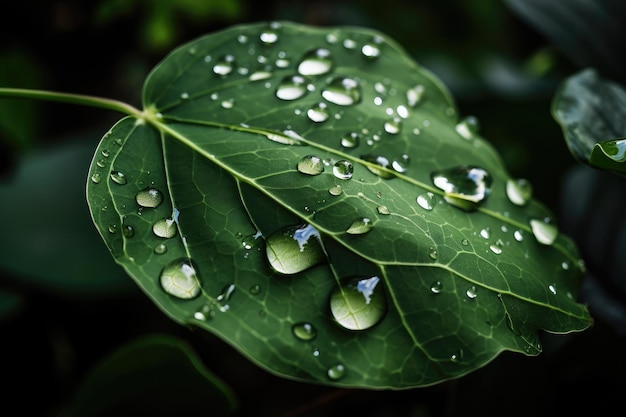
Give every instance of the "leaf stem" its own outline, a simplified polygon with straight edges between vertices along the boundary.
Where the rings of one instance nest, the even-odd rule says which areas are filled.
[[[143,118],[144,115],[142,111],[126,103],[116,100],[93,96],[58,92],[44,90],[13,88],[0,88],[0,98],[4,97],[17,98],[26,98],[68,103],[106,109],[126,114],[140,118]]]

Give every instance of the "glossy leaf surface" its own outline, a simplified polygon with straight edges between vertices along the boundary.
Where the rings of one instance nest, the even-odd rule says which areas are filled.
[[[493,148],[479,136],[473,123],[459,120],[453,100],[435,77],[412,61],[398,45],[378,32],[355,28],[318,28],[282,23],[237,26],[193,41],[172,52],[150,73],[143,90],[144,119],[122,118],[101,140],[90,169],[87,190],[92,216],[113,256],[164,312],[178,322],[213,332],[267,370],[289,378],[319,383],[376,388],[404,388],[428,385],[463,375],[485,365],[505,349],[536,356],[540,351],[539,330],[560,333],[584,330],[591,322],[587,309],[575,300],[582,269],[573,241],[560,234],[550,212],[533,198],[530,183],[510,178]]]

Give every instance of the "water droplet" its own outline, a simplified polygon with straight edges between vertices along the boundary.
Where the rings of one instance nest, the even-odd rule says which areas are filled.
[[[327,73],[331,71],[333,65],[331,52],[327,49],[323,48],[318,48],[308,52],[303,56],[302,60],[298,66],[298,72],[302,75],[319,75]]]
[[[388,207],[384,205],[379,205],[377,208],[378,213],[384,215],[389,215],[390,213],[390,211]]]
[[[423,95],[425,90],[423,85],[418,85],[408,90],[407,90],[406,94],[407,102],[410,107],[414,107],[418,105],[422,100]]]
[[[299,140],[303,138],[295,132],[290,130],[286,130],[281,133],[283,134],[271,132],[265,134],[268,139],[277,143],[289,145],[300,145],[303,143]]]
[[[136,195],[136,201],[140,206],[150,208],[156,208],[162,203],[163,199],[163,194],[156,188],[149,187],[140,191]]]
[[[110,173],[110,177],[112,181],[118,184],[123,185],[127,184],[127,179],[125,175],[122,172],[118,171],[113,171]]]
[[[273,74],[269,71],[255,71],[254,73],[250,74],[249,79],[252,81],[263,80],[271,77],[272,75]]]
[[[538,242],[545,245],[551,245],[556,239],[558,235],[558,229],[556,225],[552,223],[550,219],[548,218],[541,220],[535,219],[531,219],[530,222],[532,232]]]
[[[349,106],[360,102],[361,98],[360,84],[355,79],[347,77],[339,77],[331,80],[328,84],[322,91],[322,97],[332,103],[342,106]]]
[[[284,78],[280,83],[275,93],[278,98],[283,100],[290,101],[298,99],[304,96],[308,91],[308,83],[307,79],[302,76],[298,75],[292,75]]]
[[[479,128],[479,124],[478,119],[474,116],[468,116],[458,123],[455,128],[459,135],[466,139],[470,139],[478,133]]]
[[[380,177],[385,179],[389,179],[395,177],[394,173],[390,172],[391,164],[388,158],[378,155],[373,155],[365,155],[360,158],[365,161],[371,163],[366,165],[367,169],[371,172]],[[383,168],[385,169],[380,169],[379,167]]]
[[[197,320],[201,321],[205,321],[210,320],[215,317],[216,313],[212,305],[207,303],[206,302],[198,311],[194,312],[194,313],[193,317]]]
[[[224,100],[221,103],[221,107],[225,109],[229,109],[233,108],[235,99],[231,98],[230,99]]]
[[[345,366],[342,364],[336,364],[328,369],[327,373],[328,377],[332,380],[338,380],[342,378],[345,375],[346,371]]]
[[[368,218],[361,218],[354,221],[346,231],[346,233],[355,235],[368,233],[372,227],[371,220]]]
[[[236,287],[234,284],[230,284],[226,286],[225,286],[217,297],[216,296],[216,301],[220,302],[225,301],[229,301],[232,297]],[[229,308],[226,304],[225,306],[221,306],[222,311],[224,311],[228,309]]]
[[[328,191],[331,195],[336,196],[338,196],[342,194],[343,190],[341,186],[339,185],[335,185],[331,187],[330,187]]]
[[[329,114],[326,103],[321,102],[316,105],[308,110],[307,111],[307,115],[310,120],[314,122],[319,123],[326,121],[329,117]]]
[[[167,252],[167,246],[163,243],[161,243],[156,246],[155,245],[154,252],[156,254],[163,254]]]
[[[266,253],[268,261],[274,270],[282,274],[294,274],[303,271],[324,261],[325,255],[321,245],[319,232],[313,226],[308,225],[291,226],[277,231],[267,238],[266,245]]]
[[[91,181],[95,184],[96,184],[100,183],[101,179],[101,175],[98,173],[94,173],[91,177]]]
[[[481,202],[487,198],[491,190],[491,186],[492,180],[490,174],[485,170],[481,168],[472,166],[463,165],[454,168],[436,171],[430,174],[434,185],[444,191],[444,198],[449,203],[466,210],[475,210]]]
[[[360,138],[359,137],[358,133],[354,132],[351,132],[347,134],[341,139],[341,146],[345,148],[353,148],[359,145]]]
[[[443,288],[442,284],[440,281],[436,281],[432,283],[430,289],[433,294],[440,294]]]
[[[255,284],[251,286],[249,290],[250,294],[255,295],[256,295],[260,294],[261,290],[261,289],[260,285],[256,284]]]
[[[418,196],[416,200],[418,205],[424,209],[427,210],[432,210],[434,206],[435,202],[435,195],[431,192],[426,192],[419,195]]]
[[[459,351],[451,355],[450,360],[453,362],[458,362],[462,360],[463,360],[464,353],[463,349],[459,349]]]
[[[495,244],[491,244],[489,248],[494,254],[500,254],[502,253],[502,249],[501,245]]]
[[[333,168],[333,173],[335,177],[344,180],[351,179],[353,174],[353,166],[351,162],[346,160],[341,160],[336,162]]]
[[[394,159],[392,163],[391,164],[392,169],[398,173],[402,173],[406,172],[410,162],[410,158],[408,154],[404,154],[398,159]]]
[[[400,132],[401,128],[401,119],[396,117],[390,120],[387,120],[384,124],[384,131],[390,134],[397,134]]]
[[[557,293],[556,284],[553,283],[548,286],[549,291],[553,294],[556,295]]]
[[[468,246],[469,244],[469,240],[464,238],[464,239],[461,240],[461,244],[464,246]]]
[[[307,155],[300,160],[297,165],[297,170],[303,174],[312,175],[312,176],[321,174],[324,170],[324,165],[322,159],[316,156],[311,155]]]
[[[101,168],[103,168],[107,165],[106,164],[104,159],[99,159],[96,163],[97,166]]]
[[[361,51],[362,55],[366,58],[371,59],[375,59],[379,57],[381,52],[380,53],[380,49],[377,45],[373,44],[366,44],[362,46]]]
[[[181,299],[192,299],[198,296],[201,291],[200,284],[195,269],[189,261],[185,259],[180,259],[172,262],[165,267],[161,273],[160,278],[161,287],[169,294]]]
[[[317,335],[317,331],[315,327],[311,324],[306,322],[302,322],[292,325],[292,331],[295,337],[303,341],[310,341],[314,339]]]
[[[349,330],[364,330],[370,328],[380,322],[385,314],[387,306],[385,294],[383,289],[380,285],[380,278],[376,276],[368,278],[353,278],[344,282],[333,290],[330,296],[330,309],[333,317],[339,325]]]
[[[508,197],[511,202],[517,205],[521,206],[525,205],[529,202],[532,197],[532,185],[527,180],[523,179],[508,179],[506,186],[506,192]]]
[[[278,33],[274,30],[269,29],[262,32],[259,37],[262,43],[268,45],[273,44],[277,42],[279,38]]]
[[[431,246],[429,249],[429,257],[434,260],[437,260],[438,258],[438,252],[436,248]]]
[[[108,158],[110,154],[111,153],[107,150],[103,149],[101,152],[102,156],[106,158]]]
[[[477,290],[475,286],[472,286],[468,288],[466,292],[466,296],[470,299],[475,299],[477,296]]]
[[[132,225],[124,224],[122,226],[122,232],[125,238],[131,238],[135,235],[135,231],[133,226]]]
[[[154,223],[152,229],[154,234],[159,237],[164,238],[170,238],[174,237],[177,233],[177,225],[175,219],[171,218],[163,218]]]
[[[232,72],[235,61],[234,56],[230,55],[225,55],[214,64],[213,68],[213,72],[218,75],[227,75]]]

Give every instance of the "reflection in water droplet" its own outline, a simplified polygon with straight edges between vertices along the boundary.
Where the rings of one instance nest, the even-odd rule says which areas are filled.
[[[400,173],[405,173],[409,165],[410,159],[409,155],[405,154],[403,154],[400,158],[396,159],[395,158],[391,164],[392,169],[397,172]]]
[[[477,118],[473,116],[468,116],[456,125],[456,130],[459,135],[466,139],[470,139],[478,133],[479,127],[479,123]]]
[[[94,173],[91,177],[91,181],[95,184],[96,184],[100,183],[101,179],[101,175],[98,173]]]
[[[513,235],[516,241],[521,242],[523,239],[523,232],[520,230],[516,230]]]
[[[490,237],[490,228],[488,227],[484,227],[480,232],[480,236],[485,239],[489,239]]]
[[[303,341],[310,341],[314,339],[317,335],[317,331],[313,325],[309,323],[305,322],[300,322],[292,325],[292,331],[295,337]]]
[[[319,123],[326,121],[329,117],[329,115],[326,103],[321,102],[316,105],[308,110],[307,111],[307,115],[310,120],[314,122]]]
[[[355,79],[346,77],[338,77],[340,78],[335,78],[329,82],[327,86],[322,91],[322,97],[332,103],[342,106],[347,106],[359,103],[361,98],[360,85]]]
[[[333,172],[334,176],[340,179],[344,180],[351,179],[353,174],[353,166],[351,162],[346,160],[341,160],[336,162],[333,168]]]
[[[159,237],[166,238],[170,238],[174,237],[177,233],[177,225],[175,219],[171,218],[163,218],[154,223],[152,229],[154,234]]]
[[[131,238],[135,235],[135,231],[133,226],[132,225],[124,224],[122,226],[122,231],[123,235],[127,238]]]
[[[508,197],[511,202],[517,205],[522,206],[526,205],[532,197],[532,185],[527,180],[523,179],[516,179],[518,180],[508,179],[506,186],[506,192]]]
[[[285,77],[280,83],[275,93],[278,98],[283,100],[290,101],[298,99],[305,95],[308,91],[308,84],[307,80],[303,77],[299,75],[294,75]]]
[[[266,245],[266,253],[268,261],[274,270],[282,274],[294,274],[303,271],[324,261],[325,255],[321,245],[319,232],[312,225],[306,225],[292,226],[277,231],[267,238]]]
[[[324,170],[324,165],[322,159],[316,156],[311,155],[307,155],[300,160],[297,165],[297,170],[303,174],[312,175],[312,176],[321,174]]]
[[[440,294],[443,288],[442,284],[440,281],[436,281],[432,283],[430,289],[433,294]]]
[[[163,201],[163,196],[161,192],[155,188],[149,187],[140,191],[136,195],[136,201],[141,207],[154,208],[158,207]]]
[[[432,210],[434,206],[435,202],[435,195],[431,192],[426,192],[419,195],[416,200],[419,206],[426,210]]]
[[[557,293],[556,284],[553,283],[548,286],[549,291],[553,294],[556,295]]]
[[[345,368],[343,364],[336,364],[328,369],[327,373],[328,377],[332,380],[338,380],[342,378],[345,374],[346,372]]]
[[[438,252],[436,248],[434,247],[430,247],[429,250],[429,257],[434,260],[437,260],[438,258]]]
[[[262,43],[268,45],[273,44],[277,42],[279,38],[278,34],[275,30],[271,30],[269,29],[262,32],[259,37]]]
[[[234,56],[230,55],[225,55],[214,64],[213,68],[213,72],[218,75],[227,75],[232,72],[235,60]]]
[[[361,51],[362,55],[366,58],[371,59],[375,59],[379,57],[380,55],[380,50],[378,46],[374,44],[366,44],[362,46]]]
[[[545,245],[551,245],[556,239],[558,235],[558,229],[556,225],[552,223],[550,219],[546,218],[545,220],[531,219],[530,222],[532,232],[538,242]]]
[[[376,276],[368,278],[354,278],[344,282],[333,290],[330,296],[330,307],[332,315],[338,324],[347,329],[352,330],[364,330],[370,328],[380,322],[384,316],[387,308],[385,293],[380,283],[380,278]]]
[[[414,107],[418,105],[422,100],[422,99],[424,92],[424,86],[422,85],[418,85],[408,90],[407,90],[406,94],[407,102],[410,107]]]
[[[477,209],[478,205],[487,198],[491,190],[492,179],[490,175],[486,170],[473,166],[463,165],[458,167],[432,172],[431,177],[434,185],[444,191],[444,197],[449,203],[466,210],[473,210]]]
[[[341,186],[339,185],[335,185],[331,187],[330,187],[328,191],[331,195],[336,196],[338,196],[342,194],[343,190]]]
[[[345,148],[353,148],[359,145],[359,141],[360,141],[358,133],[354,132],[353,132],[346,134],[341,140],[341,146]]]
[[[356,235],[368,233],[372,227],[370,218],[361,218],[354,221],[346,231],[346,233]]]
[[[119,171],[113,171],[110,173],[110,177],[112,181],[118,184],[123,185],[127,184],[127,180],[126,175]]]
[[[331,53],[328,49],[322,48],[317,48],[306,53],[298,66],[298,72],[302,75],[319,75],[327,73],[331,70],[333,65]]]
[[[161,273],[160,278],[160,285],[167,293],[181,299],[192,299],[198,296],[201,292],[200,285],[195,269],[189,261],[185,259],[180,259],[174,261],[166,266]]]
[[[371,163],[366,166],[369,171],[382,178],[387,179],[394,178],[395,174],[392,172],[390,172],[391,166],[389,159],[383,156],[379,155],[373,155],[364,155],[360,158],[365,161]],[[381,170],[379,167],[385,168]]]
[[[154,252],[156,254],[163,254],[167,252],[167,246],[163,243],[161,243],[156,246],[155,245]]]
[[[470,299],[475,299],[477,296],[477,290],[475,286],[470,286],[466,292],[466,296]]]
[[[384,131],[390,134],[397,134],[400,132],[401,128],[401,119],[396,117],[390,120],[387,120],[384,124]]]

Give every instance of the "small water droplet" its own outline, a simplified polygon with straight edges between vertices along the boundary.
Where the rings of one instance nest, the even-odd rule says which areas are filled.
[[[531,219],[530,222],[532,232],[538,242],[545,245],[551,245],[556,239],[558,235],[558,229],[556,225],[552,223],[550,219],[548,218],[542,220],[536,219]]]
[[[297,170],[302,173],[313,176],[321,174],[324,170],[324,165],[322,159],[316,156],[312,155],[307,155],[300,160],[297,165]]]
[[[491,244],[489,248],[494,254],[501,254],[503,250],[502,249],[501,245],[495,244]]]
[[[233,108],[235,100],[231,98],[230,99],[224,100],[221,103],[221,107],[225,109],[229,109]]]
[[[331,71],[333,64],[331,52],[327,49],[323,48],[317,48],[306,53],[298,66],[298,72],[302,75],[318,75],[325,74]]]
[[[101,152],[102,156],[106,158],[108,158],[110,154],[110,152],[108,150],[104,149]]]
[[[303,341],[310,341],[314,339],[317,335],[317,331],[315,327],[311,324],[307,322],[300,322],[292,325],[292,331],[295,337]]]
[[[119,171],[113,171],[110,173],[110,177],[112,181],[118,184],[123,185],[127,184],[127,180],[126,175]]]
[[[298,99],[302,97],[309,91],[308,88],[309,83],[306,78],[300,75],[292,75],[284,78],[280,83],[275,93],[278,98],[286,101],[290,101]]]
[[[438,252],[436,248],[431,246],[429,249],[429,257],[434,260],[437,260],[438,258]]]
[[[267,29],[260,34],[259,38],[263,44],[269,45],[273,44],[277,42],[279,38],[278,34],[275,30]]]
[[[377,208],[378,213],[384,215],[389,215],[390,213],[390,211],[388,207],[384,205],[379,205]]]
[[[251,286],[249,290],[250,294],[255,295],[256,295],[260,294],[261,290],[261,286],[257,284],[255,284]]]
[[[520,206],[524,206],[529,202],[532,197],[532,185],[527,180],[523,179],[508,179],[506,186],[506,192],[509,199],[512,203]]]
[[[430,289],[433,294],[440,294],[443,288],[442,284],[440,281],[436,281],[432,283]]]
[[[341,160],[336,162],[333,168],[333,173],[336,178],[344,180],[351,179],[353,174],[353,166],[351,162],[346,160]]]
[[[221,76],[227,75],[232,72],[234,66],[235,60],[234,56],[230,55],[225,55],[217,61],[213,67],[213,72],[218,75],[223,75]]]
[[[367,233],[371,230],[372,226],[370,218],[361,218],[354,221],[346,231],[346,233],[351,234],[358,235]]]
[[[474,116],[468,116],[458,123],[455,128],[458,134],[462,137],[466,139],[470,139],[478,133],[479,128],[479,124],[478,119]]]
[[[339,325],[349,330],[364,330],[372,327],[381,321],[385,314],[387,306],[386,297],[378,276],[374,276],[369,278],[353,278],[343,282],[333,290],[330,296],[330,309],[333,317]]]
[[[553,283],[548,286],[549,291],[553,294],[556,295],[557,293],[556,284]]]
[[[330,116],[328,111],[327,104],[323,102],[320,102],[313,107],[308,110],[306,114],[311,121],[318,123],[325,122]]]
[[[387,120],[384,124],[384,131],[390,134],[397,134],[400,132],[401,128],[401,119],[396,117],[390,120]]]
[[[473,166],[463,165],[453,168],[435,171],[431,175],[434,185],[444,191],[444,197],[446,201],[458,207],[469,211],[477,209],[478,205],[486,199],[490,193],[492,181],[490,174],[486,170]]]
[[[400,158],[394,159],[392,163],[391,164],[392,169],[397,172],[400,173],[405,173],[408,168],[410,162],[410,158],[408,154],[403,154]]]
[[[463,349],[459,349],[459,351],[451,355],[450,360],[453,362],[458,362],[462,360],[463,360],[464,353]]]
[[[97,166],[101,168],[104,168],[106,165],[105,161],[103,160],[105,159],[99,159],[96,163]]]
[[[200,294],[201,290],[196,271],[191,262],[185,259],[178,259],[167,265],[160,274],[160,285],[167,293],[181,299],[191,299],[195,298]]]
[[[471,286],[467,289],[466,294],[466,296],[470,299],[475,299],[477,296],[477,290],[475,286]]]
[[[407,102],[410,107],[415,107],[420,103],[421,103],[423,95],[424,95],[424,90],[425,90],[423,85],[418,85],[408,90],[407,90],[406,94]]]
[[[328,191],[331,195],[336,196],[338,196],[342,194],[343,190],[341,186],[342,185],[335,185],[331,187],[330,187]]]
[[[177,233],[177,226],[176,222],[174,218],[163,218],[154,223],[152,229],[154,234],[159,237],[164,238],[170,238],[174,237]]]
[[[292,226],[278,230],[268,237],[266,243],[266,253],[268,261],[274,270],[282,274],[294,274],[303,271],[324,261],[325,255],[321,245],[319,232],[312,226],[308,224],[304,225]]]
[[[418,196],[416,200],[418,205],[424,209],[429,211],[433,209],[435,202],[435,195],[431,192],[426,192],[419,195]]]
[[[140,191],[136,195],[136,201],[141,207],[154,208],[158,207],[162,203],[163,199],[163,195],[157,188],[149,187]]]
[[[91,181],[95,184],[96,184],[100,183],[101,179],[101,175],[98,173],[94,173],[91,177]]]
[[[360,102],[361,98],[360,84],[355,79],[347,77],[339,77],[331,80],[322,91],[322,97],[331,103],[343,106],[349,106]]]
[[[484,227],[486,228],[481,229],[480,233],[479,233],[481,237],[485,239],[489,239],[490,237],[490,228],[488,227]]]
[[[355,132],[350,132],[342,137],[341,142],[341,146],[345,148],[354,148],[359,145],[360,139],[359,134]]]
[[[338,380],[342,378],[345,375],[346,371],[345,366],[342,364],[336,364],[329,368],[327,372],[328,377],[332,380]]]
[[[469,240],[464,238],[464,239],[461,240],[461,244],[464,246],[468,246],[469,244]]]
[[[225,301],[230,301],[236,288],[237,287],[233,284],[228,284],[230,285],[225,286],[220,293],[216,298],[216,301],[220,302]],[[228,306],[220,306],[224,309],[222,310],[228,309]]]
[[[124,224],[122,226],[122,232],[125,238],[131,238],[135,235],[135,231],[133,226],[132,225]]]
[[[167,252],[167,248],[166,244],[162,243],[161,243],[156,246],[155,245],[154,252],[156,254],[163,254]]]
[[[380,155],[374,155],[370,154],[368,155],[364,155],[360,158],[365,161],[371,163],[366,165],[367,169],[371,172],[380,177],[386,179],[394,178],[395,174],[391,172],[391,164],[388,158]]]

